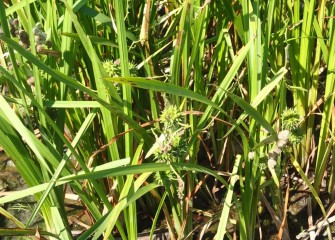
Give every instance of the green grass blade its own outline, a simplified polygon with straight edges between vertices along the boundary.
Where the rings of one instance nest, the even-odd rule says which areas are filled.
[[[44,191],[47,189],[50,183],[45,183],[41,184],[35,183],[33,186],[23,190],[21,190],[18,192],[13,192],[9,195],[0,198],[0,204],[4,204],[13,201]],[[98,172],[104,170],[120,167],[127,165],[131,162],[129,158],[125,158],[125,159],[118,160],[111,162],[92,168],[89,168],[90,172]],[[62,180],[63,181],[57,181],[55,186],[59,186],[70,182],[70,180],[66,181]],[[72,176],[85,174],[84,170],[72,175]]]
[[[67,230],[67,226],[65,225],[64,224],[64,216],[63,216],[59,214],[59,210],[58,208],[53,206],[53,207],[50,208],[54,224],[56,224],[53,226],[57,229],[59,229],[58,234],[59,238],[62,239],[72,239],[72,237],[71,233]]]
[[[298,162],[293,156],[291,156],[291,160],[292,164],[298,172],[304,181],[304,183],[308,186],[314,197],[314,198],[320,207],[321,210],[324,216],[326,216],[326,212],[324,208],[323,204],[319,196],[317,191],[313,186],[311,183],[308,178],[303,171]]]
[[[226,228],[228,221],[231,205],[232,207],[232,199],[234,191],[234,186],[239,177],[238,172],[238,170],[240,166],[241,155],[237,155],[235,159],[234,167],[233,168],[229,186],[227,194],[223,202],[223,208],[220,219],[216,235],[215,235],[214,239],[221,240],[219,239],[224,239],[224,237],[226,233]]]
[[[327,141],[329,135],[330,129],[330,122],[335,96],[334,94],[335,90],[335,54],[330,54],[329,57],[327,66],[328,66],[326,82],[325,99],[329,98],[324,104],[324,110],[323,108],[321,127],[319,140],[318,153],[316,161],[314,187],[318,193],[320,189],[321,180],[323,179],[324,174],[328,161],[329,160],[324,158],[324,154],[328,146]],[[330,48],[329,52],[335,52],[335,22],[332,17],[329,21],[329,37],[330,35],[329,44]],[[335,15],[335,6],[332,6],[332,15]]]
[[[1,206],[0,208],[0,214],[4,217],[5,217],[7,221],[10,221],[17,225],[18,227],[23,229],[24,227],[25,229],[25,225],[22,223],[14,216],[3,208]],[[1,232],[0,235],[1,237]]]
[[[105,78],[106,81],[113,82],[117,82],[119,83],[131,85],[131,86],[150,90],[167,93],[188,98],[197,101],[204,103],[222,112],[224,112],[225,111],[218,106],[218,105],[207,98],[199,94],[182,87],[167,83],[151,79],[148,79],[140,77],[129,77],[125,78],[121,77],[118,77],[114,78]]]
[[[8,237],[13,236],[13,238],[16,237],[20,236],[21,237],[31,239],[31,236],[35,236],[36,234],[36,229],[2,229],[4,228],[0,229],[0,236],[4,236]],[[57,239],[62,240],[59,236],[50,232],[41,230],[43,231],[39,231],[39,235],[40,233],[41,237],[48,236],[48,237]]]
[[[227,92],[227,93],[232,100],[237,104],[251,117],[258,123],[263,127],[265,128],[268,133],[270,133],[270,135],[276,135],[276,131],[273,128],[270,123],[268,123],[260,113],[254,108],[244,100],[236,95],[229,92]]]

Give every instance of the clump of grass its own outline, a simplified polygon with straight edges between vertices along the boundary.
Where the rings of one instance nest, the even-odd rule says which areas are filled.
[[[208,173],[222,180],[215,172],[233,172],[228,190],[222,188],[229,206],[225,205],[220,219],[218,239],[225,237],[230,205],[239,210],[239,239],[254,239],[257,222],[257,209],[262,182],[266,177],[266,166],[261,160],[271,159],[269,168],[277,184],[268,183],[270,190],[277,199],[271,199],[274,205],[281,200],[279,174],[285,171],[286,164],[277,164],[286,145],[293,148],[292,161],[298,172],[307,165],[315,132],[314,111],[322,109],[321,129],[315,169],[316,175],[314,186],[317,193],[333,149],[334,117],[332,112],[334,99],[335,26],[334,19],[335,6],[326,1],[319,1],[316,13],[314,6],[316,1],[306,2],[300,7],[300,2],[252,1],[236,1],[231,4],[224,1],[112,1],[76,1],[37,1],[0,1],[0,14],[2,31],[0,38],[1,85],[9,94],[0,95],[0,144],[13,159],[30,187],[38,186],[39,190],[35,194],[38,203],[32,214],[30,222],[41,209],[47,228],[64,239],[70,237],[64,202],[64,187],[55,185],[59,178],[65,179],[75,171],[68,160],[72,157],[82,172],[68,182],[81,200],[93,225],[82,236],[109,237],[114,226],[123,238],[137,239],[137,216],[136,201],[149,191],[155,198],[149,206],[156,206],[158,199],[165,214],[173,238],[182,238],[193,234],[192,198],[199,188],[209,189]],[[204,147],[214,173],[199,165],[199,154],[201,133],[205,128],[210,134],[210,146]],[[318,100],[319,71],[325,68],[326,82],[325,94]],[[144,127],[143,122],[159,118],[153,137]],[[150,168],[140,165],[142,146]],[[234,184],[239,179],[240,197],[233,198]],[[114,172],[112,164],[123,163],[122,175]],[[166,193],[160,194],[153,189],[163,184]],[[161,91],[169,95],[171,102],[162,100]],[[26,83],[27,78],[34,79],[34,90]],[[82,188],[80,176],[86,177],[87,187]],[[173,221],[169,220],[167,201],[172,212]],[[288,100],[287,91],[292,91],[293,100]],[[36,138],[33,130],[39,130],[41,138]],[[285,88],[285,82],[291,82],[289,90]],[[180,166],[193,170],[186,173]],[[253,158],[247,157],[252,148]],[[181,111],[193,112],[185,116]],[[141,62],[136,68],[132,62]],[[154,168],[159,166],[160,172],[155,172]],[[216,194],[207,192],[209,198]],[[153,171],[156,178],[149,178]],[[198,172],[206,172],[205,177]],[[49,186],[39,186],[43,182]]]

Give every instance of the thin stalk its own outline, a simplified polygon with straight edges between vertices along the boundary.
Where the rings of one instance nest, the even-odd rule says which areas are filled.
[[[320,190],[320,185],[323,178],[324,174],[328,161],[327,155],[325,157],[326,150],[328,147],[327,141],[329,134],[330,121],[335,97],[334,93],[335,91],[335,54],[329,54],[329,58],[327,62],[327,75],[326,80],[325,99],[327,99],[324,104],[324,110],[323,108],[321,127],[319,141],[319,145],[317,154],[315,171],[314,188],[318,194]],[[329,52],[331,53],[335,51],[335,22],[333,18],[330,18],[328,23],[329,35]],[[334,4],[331,8],[331,12],[328,16],[334,16],[335,12],[335,7]]]
[[[115,1],[115,13],[117,29],[117,37],[118,41],[119,51],[121,66],[121,72],[123,77],[129,77],[130,75],[128,62],[129,62],[127,45],[125,31],[126,33],[126,29],[124,19],[124,0]],[[129,205],[128,211],[125,211],[125,217],[129,238],[133,239],[137,239],[137,222],[136,207],[136,203]],[[124,113],[131,118],[132,116],[132,103],[131,86],[127,85],[122,86],[123,105]],[[131,130],[129,133],[125,135],[125,157],[133,157],[133,135]],[[124,131],[127,132],[130,128],[129,124],[124,124]],[[134,188],[133,183],[129,190],[129,194],[134,194]]]
[[[318,91],[320,91],[319,85],[321,57],[322,57],[321,53],[321,45],[322,39],[317,38],[316,41],[316,45],[314,51],[314,61],[312,69],[312,75],[311,84],[309,92],[308,103],[308,111],[312,110],[314,105],[317,101]],[[314,124],[315,116],[314,114],[310,114],[307,121],[306,138],[305,150],[306,154],[310,154],[311,150],[312,142],[313,135],[315,130]],[[321,0],[323,1],[319,1],[317,21],[320,27],[320,29],[323,29],[325,16],[325,0]]]
[[[190,0],[186,0],[185,2],[184,0],[179,24],[176,38],[174,41],[173,55],[172,55],[170,68],[171,74],[171,83],[175,85],[182,86],[184,85],[181,81],[181,67],[183,63],[181,62],[184,44],[186,43],[186,36],[188,33],[188,28],[189,24],[187,24],[191,4]],[[178,98],[174,97],[172,103],[178,106],[180,106],[180,101]]]

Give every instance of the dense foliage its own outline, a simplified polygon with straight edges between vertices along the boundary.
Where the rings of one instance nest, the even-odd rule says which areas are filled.
[[[7,203],[33,194],[36,202],[27,222],[21,222],[4,209],[0,208],[2,214],[16,223],[19,229],[0,229],[0,235],[36,235],[36,230],[32,226],[38,213],[42,214],[44,222],[39,234],[49,238],[72,239],[77,234],[80,239],[97,238],[112,239],[118,235],[125,239],[137,239],[137,234],[149,225],[151,238],[157,228],[167,229],[170,239],[225,239],[250,239],[261,238],[263,223],[260,219],[268,212],[278,239],[288,239],[294,235],[287,226],[289,197],[296,190],[307,189],[311,216],[321,211],[320,220],[326,220],[332,213],[331,206],[319,197],[325,193],[330,201],[334,201],[334,160],[331,156],[334,148],[335,121],[334,108],[335,73],[335,3],[329,0],[293,1],[227,1],[193,0],[175,1],[141,0],[97,1],[8,0],[0,2],[1,33],[0,38],[0,145],[11,159],[27,184],[27,189],[0,198],[0,203]],[[74,213],[69,210],[69,196],[73,197],[82,214],[73,220]],[[292,182],[290,176],[295,174],[303,183]],[[308,225],[313,226],[319,220],[315,218]],[[326,189],[322,184],[326,180]]]

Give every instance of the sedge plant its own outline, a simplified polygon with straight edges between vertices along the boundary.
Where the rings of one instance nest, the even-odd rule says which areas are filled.
[[[231,235],[226,229],[230,216],[237,212],[235,226],[241,239],[255,239],[260,196],[270,191],[273,208],[279,218],[285,219],[280,181],[288,165],[292,164],[305,181],[319,204],[320,184],[329,163],[333,146],[332,111],[334,99],[334,19],[334,5],[327,1],[267,1],[208,1],[196,0],[174,1],[50,1],[0,1],[1,34],[0,53],[1,90],[0,103],[0,145],[13,160],[37,202],[28,222],[19,224],[29,229],[36,215],[41,212],[45,221],[45,233],[63,239],[72,239],[71,227],[67,219],[65,192],[67,183],[80,199],[90,222],[79,238],[112,238],[115,233],[126,239],[136,239],[140,228],[137,216],[141,208],[146,209],[148,219],[152,219],[151,236],[162,211],[172,239],[190,238],[194,232],[193,214],[196,207],[195,196],[207,195],[205,199],[222,209],[215,239],[222,239]],[[303,174],[309,164],[315,164],[315,180],[313,186]],[[14,194],[12,198],[4,197],[0,201],[7,202],[21,197]],[[316,136],[315,127],[320,124],[320,136]],[[316,159],[311,158],[317,144]],[[224,180],[218,173],[227,173]],[[289,141],[281,144],[289,134]],[[320,110],[321,120],[316,116]],[[34,135],[38,130],[40,137]]]

